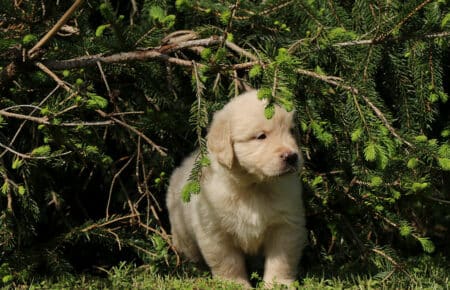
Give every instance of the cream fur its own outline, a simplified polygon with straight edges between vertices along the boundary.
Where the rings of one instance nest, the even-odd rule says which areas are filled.
[[[273,119],[267,120],[264,115],[265,102],[257,99],[256,91],[250,91],[233,99],[221,110],[215,114],[207,137],[208,154],[211,164],[202,171],[201,193],[192,197],[190,203],[183,203],[181,199],[181,190],[186,183],[198,153],[192,153],[172,175],[167,196],[167,203],[172,230],[173,243],[177,250],[193,261],[205,260],[214,276],[239,282],[249,287],[248,274],[245,267],[245,255],[263,255],[265,259],[264,281],[269,284],[275,282],[289,285],[296,279],[298,265],[306,240],[306,233],[301,184],[299,180],[298,171],[301,166],[301,154],[292,130],[294,126],[293,113],[289,113],[277,106]],[[282,156],[287,154],[297,154],[299,160],[295,165],[289,164]],[[265,134],[265,139],[257,139],[261,134]]]

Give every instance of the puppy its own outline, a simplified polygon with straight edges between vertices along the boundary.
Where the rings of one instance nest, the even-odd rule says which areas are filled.
[[[277,283],[289,285],[296,279],[298,265],[306,240],[306,234],[302,189],[298,174],[302,164],[301,152],[296,142],[293,114],[276,105],[274,116],[268,120],[263,113],[267,102],[257,99],[257,91],[250,91],[233,99],[221,110],[215,113],[207,138],[208,156],[211,164],[203,169],[201,177],[201,194],[193,195],[189,204],[181,201],[181,192],[188,179],[198,153],[193,153],[172,174],[167,195],[167,203],[174,247],[192,261],[204,260],[211,269],[213,276],[238,282],[250,287],[244,256],[263,255],[265,259],[263,280],[268,284]]]

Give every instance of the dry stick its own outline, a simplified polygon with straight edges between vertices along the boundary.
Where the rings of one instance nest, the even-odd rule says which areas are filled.
[[[298,73],[316,78],[333,85],[337,87],[340,87],[356,95],[359,95],[364,100],[380,119],[385,126],[391,133],[395,137],[410,147],[415,147],[411,143],[405,140],[400,136],[398,134],[395,130],[389,123],[389,122],[379,108],[374,105],[366,96],[359,94],[358,89],[344,84],[341,82],[344,81],[340,78],[332,76],[326,76],[322,75],[309,71],[301,69],[297,69]]]
[[[38,41],[35,46],[28,51],[28,57],[32,58],[35,52],[41,48],[47,41],[49,41],[52,36],[66,23],[68,19],[83,2],[83,0],[76,0],[72,5],[65,13],[45,36]]]
[[[338,43],[332,45],[332,46],[337,47],[343,47],[361,45],[370,45],[377,44],[382,42],[386,39],[370,39],[366,40],[357,40]],[[398,41],[402,40],[415,39],[428,39],[439,38],[448,37],[450,36],[450,32],[437,32],[439,33],[434,33],[418,36],[402,37],[391,39],[389,40],[393,41],[397,40]]]
[[[212,36],[208,38],[188,41],[175,44],[166,45],[152,50],[140,51],[124,52],[107,56],[103,54],[99,54],[80,57],[67,60],[51,60],[43,62],[48,68],[58,70],[89,66],[97,64],[97,62],[104,63],[109,63],[126,62],[138,60],[143,61],[143,60],[152,59],[173,63],[178,65],[191,67],[192,65],[191,61],[168,56],[168,54],[186,48],[198,46],[209,46],[221,43],[223,38],[218,36]]]
[[[101,54],[80,57],[67,60],[51,60],[42,62],[49,68],[56,70],[70,69],[74,68],[90,66],[95,65],[99,62],[108,64],[109,63],[113,63],[135,61],[137,60],[142,61],[150,59],[154,59],[168,62],[176,64],[182,66],[192,66],[191,61],[175,58],[159,52],[155,50],[148,51],[137,51],[120,53],[108,56]]]
[[[25,120],[36,122],[36,123],[49,125],[50,123],[48,117],[36,117],[28,115],[19,114],[10,112],[4,110],[0,110],[0,114],[1,116],[13,118]]]
[[[93,229],[98,228],[104,227],[106,226],[122,220],[128,219],[136,217],[136,215],[134,214],[130,214],[130,215],[119,217],[105,222],[101,224],[95,224],[88,226],[81,230],[81,232],[87,232]]]
[[[235,44],[235,43],[228,41],[226,41],[225,44],[228,48],[236,52],[241,55],[245,56],[254,61],[259,61],[258,57],[249,52]]]
[[[48,117],[35,117],[33,116],[14,113],[9,112],[4,110],[0,110],[0,114],[1,116],[13,118],[21,120],[30,121],[40,124],[52,126],[66,127],[87,126],[104,126],[113,125],[115,121],[109,120],[105,121],[89,122],[65,122],[55,125],[50,122]],[[0,158],[3,154],[3,152],[0,156]],[[11,143],[10,146],[12,145]]]
[[[115,184],[116,180],[125,169],[126,169],[133,159],[134,156],[133,156],[129,158],[129,159],[116,173],[113,178],[111,182],[106,208],[106,215],[105,219],[108,220],[109,218],[109,209],[112,196],[113,189]]]
[[[71,151],[69,151],[51,156],[34,156],[27,154],[21,153],[1,143],[0,142],[0,147],[1,147],[14,154],[24,159],[38,159],[42,160],[43,159],[47,159],[59,157],[67,155],[73,152]]]

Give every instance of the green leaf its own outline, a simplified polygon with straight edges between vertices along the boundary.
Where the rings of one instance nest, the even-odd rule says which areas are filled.
[[[419,142],[426,142],[428,140],[427,136],[423,135],[418,135],[420,136],[416,136],[414,139]]]
[[[438,158],[438,161],[439,165],[442,169],[446,171],[450,171],[450,158]]]
[[[89,93],[88,91],[87,95],[89,98],[86,103],[87,107],[91,109],[103,109],[107,107],[108,103],[108,101],[104,98],[93,93]]]
[[[362,128],[358,128],[352,132],[351,135],[351,141],[354,142],[358,142],[356,141],[360,140],[361,136],[362,136],[363,130]]]
[[[20,168],[23,164],[23,160],[19,158],[15,157],[17,158],[13,158],[15,159],[13,160],[11,168],[15,170]]]
[[[34,149],[33,150],[31,153],[32,156],[37,157],[44,156],[48,156],[50,154],[51,150],[50,146],[48,145],[44,145],[39,147],[38,147]]]
[[[412,233],[412,229],[408,224],[404,223],[403,222],[400,226],[399,231],[401,236],[405,237],[410,235]]]
[[[201,51],[200,55],[203,60],[209,60],[212,54],[212,52],[211,48],[205,48]]]
[[[149,15],[151,19],[159,22],[163,22],[164,17],[165,19],[166,13],[163,8],[162,8],[159,6],[151,6],[149,10]]]
[[[314,187],[318,185],[323,183],[323,177],[319,175],[320,176],[316,176],[313,181],[312,180],[311,186]]]
[[[257,95],[258,99],[263,100],[261,99],[266,99],[271,100],[272,98],[272,90],[269,88],[262,88],[258,90]]]
[[[333,40],[338,39],[354,39],[358,36],[353,32],[351,31],[347,31],[345,28],[341,27],[336,27],[328,32],[328,37]]]
[[[418,238],[419,242],[420,242],[423,249],[426,253],[433,253],[435,250],[435,246],[433,242],[427,238]]]
[[[409,159],[409,160],[407,164],[407,166],[409,169],[413,169],[417,167],[418,163],[418,159],[416,158],[413,158]]]
[[[448,144],[444,144],[439,147],[438,153],[441,158],[450,158],[450,145]]]
[[[227,25],[231,16],[231,11],[229,10],[228,10],[224,11],[224,12],[220,14],[220,20],[223,25]]]
[[[26,190],[24,186],[20,185],[19,185],[17,189],[17,191],[19,194],[19,195],[23,196],[25,194]]]
[[[267,119],[271,119],[273,116],[275,112],[275,107],[273,103],[270,103],[266,105],[264,112],[264,114]]]
[[[206,167],[210,165],[210,163],[211,163],[209,158],[206,155],[202,156],[202,157],[200,161],[200,163],[202,167]]]
[[[376,187],[378,187],[382,185],[383,183],[383,179],[381,177],[377,176],[373,176],[371,179],[371,186]]]
[[[445,138],[449,137],[450,135],[450,129],[445,129],[441,132],[441,136]]]
[[[4,182],[0,189],[0,190],[5,196],[9,191],[9,182],[6,180],[4,180]]]
[[[371,142],[370,141],[364,149],[364,155],[366,160],[369,161],[373,161],[375,160],[377,156],[376,151],[376,147],[375,143]]]
[[[418,192],[423,190],[427,188],[428,186],[429,188],[429,183],[425,182],[422,183],[418,182],[414,182],[412,185],[412,189],[414,192]]]
[[[447,13],[443,18],[441,22],[441,28],[444,28],[450,20],[450,13]]]
[[[11,282],[13,279],[13,275],[9,274],[6,275],[2,277],[2,282],[3,284],[7,284]]]
[[[262,71],[262,67],[258,64],[256,65],[255,65],[250,69],[249,74],[249,78],[252,79],[260,75],[261,75]]]
[[[111,26],[109,25],[111,24],[103,24],[105,25],[101,25],[97,27],[95,34],[96,37],[100,37],[102,36],[105,29]]]
[[[32,34],[28,34],[24,36],[22,40],[22,43],[25,45],[31,44],[31,43],[36,41],[37,39],[38,38],[34,35]]]
[[[183,188],[181,193],[183,202],[189,202],[192,194],[196,194],[200,193],[200,183],[197,181],[189,181]]]

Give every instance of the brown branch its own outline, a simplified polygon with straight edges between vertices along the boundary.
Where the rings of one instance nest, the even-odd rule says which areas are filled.
[[[13,149],[8,146],[1,143],[0,142],[0,147],[1,147],[13,154],[20,157],[24,159],[33,159],[40,160],[54,158],[64,156],[69,154],[73,152],[71,151],[69,151],[62,153],[50,156],[35,156],[28,154],[21,153]]]
[[[18,119],[26,120],[35,122],[41,124],[50,125],[50,123],[48,117],[36,117],[28,115],[24,115],[10,112],[4,110],[0,110],[0,115],[6,117]]]
[[[111,224],[115,223],[119,221],[136,217],[136,215],[134,214],[130,214],[130,215],[119,217],[105,222],[101,224],[95,224],[88,226],[81,230],[81,232],[87,232],[93,229],[98,228],[104,227]]]
[[[361,45],[372,45],[382,43],[388,41],[400,41],[412,39],[430,39],[437,38],[450,37],[450,32],[439,32],[435,33],[432,33],[423,35],[415,36],[417,35],[411,36],[407,36],[396,38],[385,39],[385,38],[381,39],[377,38],[373,39],[361,40],[357,40],[338,43],[333,44],[332,46],[337,47],[343,47]]]
[[[114,175],[110,185],[109,193],[106,208],[106,214],[105,219],[108,220],[109,220],[109,212],[110,204],[112,196],[114,185],[116,181],[116,180],[120,175],[130,164],[134,157],[135,156],[133,156],[129,158],[129,159]]]
[[[32,58],[37,51],[46,43],[50,40],[53,35],[57,33],[60,28],[66,23],[69,18],[75,11],[83,2],[83,0],[76,0],[72,5],[64,14],[52,28],[52,29],[45,34],[36,44],[28,52],[28,57]]]
[[[84,56],[66,60],[56,60],[42,61],[48,68],[55,70],[59,70],[76,68],[96,65],[98,62],[107,64],[110,63],[126,62],[135,61],[143,61],[153,59],[173,63],[182,66],[192,66],[191,61],[181,59],[172,57],[154,50],[147,51],[137,51],[120,53],[108,56],[101,54],[86,56]]]
[[[50,60],[41,62],[50,69],[58,70],[75,68],[95,65],[98,63],[112,63],[149,60],[153,59],[176,64],[178,65],[192,67],[192,62],[188,60],[185,60],[169,56],[168,54],[186,48],[201,46],[209,46],[218,44],[222,41],[222,37],[216,36],[212,36],[204,39],[191,40],[183,42],[165,45],[155,49],[142,51],[123,52],[111,55],[98,54],[94,55],[84,56],[66,60]]]

